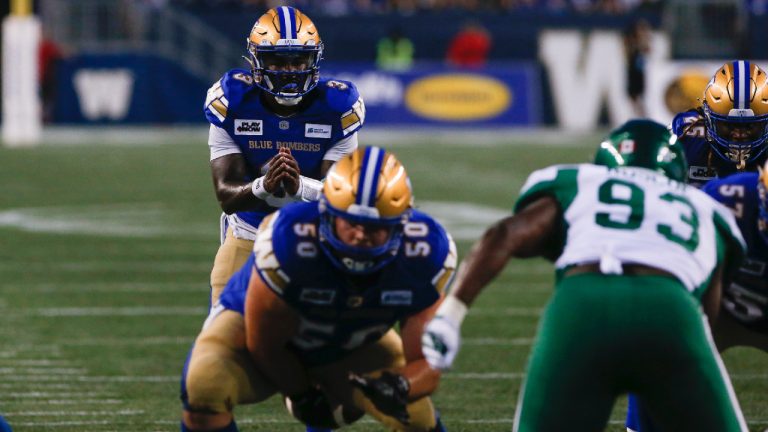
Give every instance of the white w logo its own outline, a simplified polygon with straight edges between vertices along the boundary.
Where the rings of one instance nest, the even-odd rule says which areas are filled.
[[[114,120],[120,120],[126,117],[130,105],[134,82],[134,77],[130,70],[124,69],[84,69],[77,72],[74,77],[75,88],[78,96],[82,113],[86,119],[94,121],[105,117]]]

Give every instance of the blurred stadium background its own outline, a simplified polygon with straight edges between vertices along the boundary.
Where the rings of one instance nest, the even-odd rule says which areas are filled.
[[[218,212],[208,170],[207,126],[201,111],[207,88],[228,68],[243,67],[244,41],[255,19],[276,2],[251,0],[13,0],[3,3],[3,143],[0,154],[0,409],[17,431],[172,431],[179,427],[178,376],[187,351],[206,314],[209,272],[218,242]],[[528,172],[541,166],[589,160],[596,142],[608,128],[637,114],[627,92],[624,34],[633,23],[644,19],[653,30],[645,65],[646,89],[640,109],[652,118],[668,123],[673,113],[694,106],[710,74],[727,59],[767,59],[768,0],[303,0],[282,2],[302,8],[315,22],[326,45],[321,74],[354,80],[366,100],[368,114],[360,142],[388,146],[404,161],[413,179],[418,205],[440,218],[458,240],[461,256],[489,223],[506,214]],[[539,313],[550,293],[551,267],[543,261],[513,263],[481,300],[465,325],[466,344],[454,372],[448,373],[436,398],[450,431],[503,431],[511,428],[516,398]],[[768,429],[768,358],[755,350],[737,347],[724,356],[752,431]],[[468,21],[483,26],[492,40],[485,64],[462,68],[445,60],[452,39]],[[300,431],[274,399],[269,404],[237,410],[243,430]],[[414,45],[412,65],[391,69],[377,67],[377,44],[391,31],[398,30]],[[617,404],[608,430],[621,431],[625,402]],[[381,430],[376,424],[364,421],[350,430]]]

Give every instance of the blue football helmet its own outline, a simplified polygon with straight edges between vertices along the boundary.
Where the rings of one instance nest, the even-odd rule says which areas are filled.
[[[281,6],[270,10],[260,17],[254,25],[247,40],[248,60],[251,66],[255,84],[266,92],[276,97],[289,100],[298,100],[317,85],[319,78],[318,64],[322,58],[323,44],[313,22],[296,8],[287,6]]]

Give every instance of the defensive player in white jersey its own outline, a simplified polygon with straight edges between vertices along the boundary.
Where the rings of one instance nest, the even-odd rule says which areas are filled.
[[[428,326],[422,340],[424,353],[434,368],[449,368],[458,350],[460,325],[469,305],[485,286],[502,271],[508,259],[543,256],[556,262],[556,289],[541,319],[515,416],[514,430],[530,432],[604,430],[614,402],[621,393],[634,392],[643,401],[654,421],[668,431],[747,431],[746,426],[726,372],[712,340],[702,307],[714,315],[718,311],[722,277],[738,265],[745,245],[731,212],[702,192],[683,183],[687,170],[682,150],[665,126],[646,120],[634,120],[617,129],[601,144],[594,164],[549,167],[531,174],[515,207],[516,215],[503,219],[489,229],[472,250],[459,271],[456,286]]]
[[[318,64],[322,58],[323,44],[314,23],[296,8],[284,6],[269,10],[256,21],[247,40],[248,58],[252,68],[230,70],[209,89],[204,107],[206,117],[210,123],[209,140],[212,177],[217,198],[224,213],[222,220],[222,243],[216,256],[211,276],[212,305],[232,274],[242,266],[252,249],[258,226],[266,215],[291,202],[317,200],[323,187],[321,182],[331,165],[357,148],[357,132],[364,122],[365,110],[361,96],[351,82],[319,77]]]

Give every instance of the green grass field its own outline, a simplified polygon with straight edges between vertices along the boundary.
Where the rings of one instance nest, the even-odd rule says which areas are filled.
[[[82,145],[0,150],[0,410],[18,431],[178,431],[178,379],[187,351],[206,315],[208,292],[207,278],[218,243],[218,211],[210,179],[204,134],[198,142],[140,146]],[[544,261],[513,262],[479,300],[463,327],[465,344],[454,371],[446,375],[435,400],[450,431],[510,431],[517,395],[538,316],[551,291],[552,267]],[[574,146],[542,145],[523,138],[510,145],[442,146],[434,140],[392,146],[410,172],[418,204],[444,221],[458,240],[461,257],[486,225],[506,213],[529,171],[557,162],[579,162],[590,158],[592,143]],[[724,357],[752,431],[768,429],[768,357],[754,349],[733,349]],[[243,431],[303,431],[274,398],[264,404],[237,408],[236,415]],[[624,399],[617,402],[608,430],[621,431]],[[349,430],[374,431],[383,429],[366,419]]]

